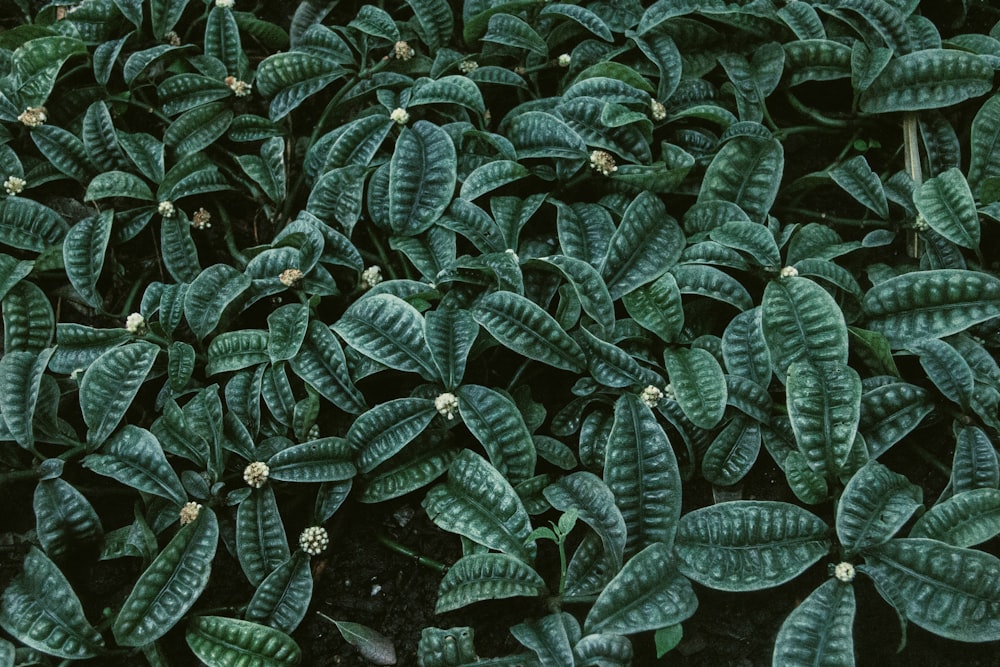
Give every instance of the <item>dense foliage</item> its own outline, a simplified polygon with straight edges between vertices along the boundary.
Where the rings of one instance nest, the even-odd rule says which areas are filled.
[[[35,543],[0,600],[0,665],[53,664],[134,654],[156,666],[170,664],[163,638],[181,638],[205,665],[292,665],[302,658],[293,634],[311,607],[313,557],[334,546],[326,529],[336,512],[415,494],[432,521],[461,540],[464,555],[440,578],[438,613],[523,595],[544,601],[543,612],[509,628],[524,652],[509,657],[477,658],[472,627],[425,629],[417,658],[423,667],[478,665],[622,666],[632,664],[634,640],[672,650],[704,587],[737,593],[783,585],[812,567],[831,573],[789,616],[774,639],[774,665],[854,664],[855,586],[872,586],[908,622],[958,642],[1000,641],[1000,507],[997,231],[1000,214],[1000,14],[986,3],[904,0],[675,0],[302,2],[286,16],[255,13],[243,0],[98,0],[44,6],[17,0],[0,36],[0,269],[4,346],[0,367],[0,484],[34,484]],[[141,562],[124,602],[104,612],[77,596],[64,572],[69,563],[101,558]],[[200,601],[219,558],[233,558],[256,591],[238,610],[208,610]],[[388,665],[384,637],[345,618],[336,627],[370,659]],[[767,498],[741,497],[748,473],[775,464],[786,484]],[[130,502],[108,508],[76,487],[94,477],[124,491]],[[924,465],[946,470],[950,482],[935,498],[906,476]]]

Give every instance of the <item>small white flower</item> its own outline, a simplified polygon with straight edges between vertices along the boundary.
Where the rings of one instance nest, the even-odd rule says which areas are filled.
[[[211,228],[211,215],[205,208],[199,208],[193,215],[191,223],[192,228],[199,230],[203,230]]]
[[[180,46],[182,42],[180,37],[178,33],[174,31],[170,31],[164,34],[164,39],[169,45],[174,46]]]
[[[382,282],[381,268],[377,265],[373,265],[365,268],[361,275],[360,287],[363,289],[369,289]]]
[[[299,538],[299,546],[305,553],[311,556],[316,556],[323,552],[329,545],[329,537],[326,529],[321,526],[312,526],[304,529]]]
[[[137,335],[142,335],[146,329],[146,324],[143,316],[139,313],[132,313],[126,318],[125,327],[128,332]]]
[[[318,424],[314,424],[307,430],[307,438],[311,440],[317,440],[320,436],[320,430]]]
[[[81,376],[84,372],[84,368],[75,368],[70,374],[70,380],[78,382],[81,380]]]
[[[233,76],[226,76],[225,81],[226,85],[232,90],[236,97],[245,97],[251,94],[252,90],[252,85],[246,82],[237,79]]]
[[[215,0],[215,6],[226,9],[230,9],[234,7],[235,0]]]
[[[609,152],[601,150],[594,150],[590,156],[590,166],[604,176],[610,176],[613,172],[617,171],[617,166],[613,156]]]
[[[651,99],[651,115],[654,120],[659,121],[664,119],[667,115],[666,108],[662,103],[654,99]]]
[[[407,41],[399,41],[394,44],[393,50],[393,54],[396,59],[406,61],[414,57],[415,53],[414,49],[408,45]]]
[[[915,220],[914,225],[914,229],[920,232],[927,231],[930,227],[929,223],[923,215],[918,214]]]
[[[663,390],[663,398],[670,400],[676,400],[676,394],[674,389],[671,383],[668,383]]]
[[[509,255],[515,263],[519,263],[519,257],[516,252],[512,249],[509,248],[505,250],[505,253]]]
[[[798,276],[798,272],[796,268],[792,266],[786,266],[780,270],[779,274],[781,278],[787,278],[794,277]]]
[[[406,110],[402,108],[395,108],[390,114],[390,119],[400,125],[405,125],[409,120],[410,116]]]
[[[465,60],[458,64],[459,71],[465,74],[469,74],[475,71],[479,66],[477,62],[473,60]]]
[[[855,577],[856,572],[854,567],[851,563],[845,562],[839,562],[834,568],[833,573],[835,578],[841,582],[848,583],[852,581]]]
[[[563,53],[558,57],[557,62],[558,66],[565,68],[569,67],[571,63],[571,56],[567,53]]]
[[[40,107],[28,107],[18,117],[19,122],[28,127],[38,127],[45,123],[47,119],[47,113],[44,107],[38,106]]]
[[[26,179],[11,175],[4,181],[3,186],[8,195],[15,196],[21,193],[26,185]]]
[[[173,203],[169,200],[159,201],[157,210],[160,215],[165,218],[171,218],[176,214],[176,209]]]
[[[664,395],[664,392],[657,387],[649,385],[640,392],[640,399],[650,408],[655,408]]]
[[[446,392],[439,395],[435,400],[435,407],[438,413],[450,420],[454,419],[455,414],[458,412],[459,406],[458,400],[456,396],[450,392]]]
[[[279,276],[279,280],[281,284],[287,287],[295,287],[300,283],[304,276],[302,270],[291,268],[283,271]]]
[[[266,463],[260,461],[256,461],[249,464],[244,471],[243,477],[248,486],[255,488],[261,488],[266,481],[269,475],[269,468]]]
[[[197,518],[202,507],[201,503],[191,502],[187,502],[181,509],[179,513],[180,523],[182,526],[194,522]]]

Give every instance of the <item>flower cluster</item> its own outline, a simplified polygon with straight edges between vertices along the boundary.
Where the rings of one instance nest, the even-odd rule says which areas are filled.
[[[187,502],[181,509],[179,513],[180,523],[182,526],[194,522],[197,518],[202,507],[201,503],[191,502]]]
[[[594,150],[590,156],[590,166],[604,176],[610,176],[613,172],[617,171],[617,166],[614,158],[609,152],[601,150]]]
[[[280,283],[286,287],[296,287],[300,283],[304,276],[303,272],[300,269],[290,268],[283,271],[279,276]]]
[[[329,546],[329,537],[326,529],[321,526],[312,526],[304,529],[299,538],[299,546],[305,553],[311,556],[315,556],[323,552]]]
[[[833,572],[834,577],[841,582],[848,583],[854,579],[856,573],[853,564],[846,562],[840,562],[834,567]]]
[[[438,413],[450,420],[454,419],[455,415],[458,411],[459,406],[457,397],[449,392],[445,392],[436,397],[435,402],[435,407]]]
[[[266,463],[259,461],[254,461],[247,466],[244,471],[243,477],[248,486],[255,488],[261,488],[269,477],[269,468]]]
[[[368,267],[362,271],[360,285],[361,289],[369,289],[382,282],[381,268],[377,265],[373,265]]]
[[[408,122],[410,117],[408,113],[405,109],[401,108],[395,108],[390,114],[390,119],[400,125],[404,125]]]
[[[654,99],[651,99],[650,110],[653,120],[658,121],[665,119],[667,114],[666,107],[660,102]]]
[[[252,90],[252,85],[244,81],[236,79],[234,76],[226,76],[225,81],[226,85],[232,90],[236,97],[245,97],[251,94]]]
[[[193,215],[191,225],[194,229],[203,230],[211,228],[211,215],[205,208],[199,208]]]
[[[37,127],[43,125],[47,119],[47,113],[45,107],[28,107],[18,117],[18,121],[28,127]]]
[[[394,45],[393,50],[393,54],[396,59],[407,61],[414,57],[415,53],[414,49],[405,41],[397,41]]]
[[[569,67],[571,63],[571,56],[567,53],[563,53],[558,57],[557,62],[558,66],[565,68]]]
[[[146,330],[146,323],[144,317],[139,313],[132,313],[126,318],[125,327],[128,332],[138,336],[140,336],[144,334]]]
[[[172,218],[176,213],[176,209],[173,203],[168,200],[158,202],[157,210],[160,215],[165,218]]]
[[[664,395],[664,392],[657,387],[649,385],[640,392],[640,399],[650,408],[655,408]]]
[[[469,74],[473,72],[479,68],[479,64],[473,60],[465,60],[458,64],[458,70],[464,74]]]
[[[11,175],[4,181],[3,186],[8,195],[13,196],[20,194],[26,185],[26,179]]]
[[[220,8],[229,9],[233,8],[235,4],[235,0],[215,0],[215,6]]]
[[[787,278],[794,277],[798,276],[798,271],[795,267],[791,266],[786,266],[780,270],[779,274],[781,278]]]

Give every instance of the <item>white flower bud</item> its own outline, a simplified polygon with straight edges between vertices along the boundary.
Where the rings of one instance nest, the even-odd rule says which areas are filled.
[[[269,475],[269,468],[265,462],[256,461],[249,464],[244,471],[243,477],[248,486],[255,488],[261,488],[266,481]]]
[[[191,223],[192,228],[199,230],[203,230],[211,228],[211,215],[205,208],[199,208],[193,215]]]
[[[3,186],[8,195],[15,196],[21,193],[26,185],[26,179],[11,175],[4,181]]]
[[[505,253],[509,255],[515,263],[519,263],[519,257],[516,252],[512,249],[509,248],[505,250]]]
[[[38,106],[40,107],[28,107],[18,117],[18,121],[27,127],[37,127],[43,125],[47,119],[47,113],[44,107]]]
[[[283,271],[279,276],[279,280],[281,284],[287,287],[295,287],[300,283],[304,276],[302,270],[291,268]]]
[[[847,583],[851,582],[855,577],[856,572],[854,567],[851,563],[845,562],[839,562],[834,568],[833,574],[836,579],[842,582]]]
[[[660,102],[654,99],[651,99],[651,115],[654,120],[659,121],[664,119],[667,114],[666,107]]]
[[[567,53],[563,53],[558,57],[557,62],[558,66],[565,68],[569,67],[571,63],[571,56]]]
[[[649,385],[640,392],[640,398],[649,408],[655,408],[664,395],[663,391],[653,385]]]
[[[781,278],[787,278],[794,277],[798,276],[798,272],[796,268],[792,266],[787,266],[782,268],[779,274]]]
[[[215,6],[226,9],[230,9],[234,7],[235,0],[215,0]]]
[[[251,94],[252,90],[252,85],[244,81],[236,79],[234,76],[226,76],[225,81],[226,85],[232,90],[236,97],[245,97]]]
[[[187,502],[181,509],[179,513],[180,523],[182,526],[194,522],[197,518],[202,507],[201,503],[191,502]]]
[[[663,398],[670,400],[676,400],[676,394],[674,389],[671,383],[668,383],[663,390]]]
[[[407,41],[399,41],[394,44],[393,50],[393,54],[396,59],[406,61],[414,57],[415,53],[414,49],[408,45]]]
[[[173,203],[168,200],[158,202],[157,210],[160,215],[165,218],[171,218],[176,214],[176,209]]]
[[[141,335],[145,333],[146,329],[146,324],[143,316],[139,313],[132,313],[126,318],[125,327],[128,332],[137,335]]]
[[[365,268],[361,275],[360,287],[363,289],[369,289],[382,282],[381,268],[377,265],[373,265]]]
[[[458,412],[459,406],[458,400],[456,396],[450,392],[446,392],[439,395],[435,400],[435,407],[438,413],[450,420],[454,419],[455,414]]]
[[[459,71],[465,74],[469,74],[475,71],[479,66],[477,62],[473,60],[466,60],[461,62],[458,66]]]
[[[400,125],[405,125],[409,120],[410,116],[406,110],[402,108],[395,108],[390,114],[390,119]]]
[[[594,150],[590,156],[590,166],[604,176],[610,176],[613,172],[618,171],[614,157],[609,152],[601,150]]]
[[[312,526],[304,529],[299,538],[299,546],[305,553],[311,556],[316,556],[323,552],[329,545],[329,537],[326,529],[321,526]]]

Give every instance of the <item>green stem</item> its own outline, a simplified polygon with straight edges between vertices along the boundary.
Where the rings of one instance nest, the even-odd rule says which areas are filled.
[[[366,224],[365,227],[371,241],[376,250],[381,268],[385,271],[387,276],[391,279],[397,279],[397,274],[392,264],[392,262],[383,244],[376,234],[373,226]]]
[[[804,104],[793,93],[786,93],[788,101],[794,109],[813,120],[818,124],[825,127],[842,129],[851,127],[851,122],[844,120],[830,118],[822,114],[817,110]]]
[[[827,213],[815,210],[793,207],[789,207],[780,209],[780,213],[805,218],[810,218],[815,221],[819,222],[864,228],[889,228],[889,224],[865,219],[847,218],[828,215]]]
[[[557,544],[559,550],[560,560],[560,574],[559,595],[560,599],[565,592],[567,576],[567,561],[565,545],[565,540],[566,536],[562,535]]]
[[[30,469],[26,470],[16,470],[0,474],[0,488],[7,484],[19,481],[33,479],[37,479],[39,474],[36,469]]]
[[[410,548],[397,542],[384,534],[380,534],[378,540],[382,544],[392,551],[393,551],[414,560],[419,564],[434,570],[442,574],[446,573],[450,569],[448,565],[422,555]]]
[[[248,261],[246,257],[236,244],[231,222],[227,210],[221,206],[217,208],[223,227],[225,241],[230,254],[239,265],[240,270],[246,269]]]
[[[136,296],[139,290],[147,286],[149,282],[149,277],[153,274],[152,270],[148,270],[137,280],[132,284],[126,297],[122,311],[118,315],[118,319],[123,320],[131,313],[133,312],[132,307]]]

